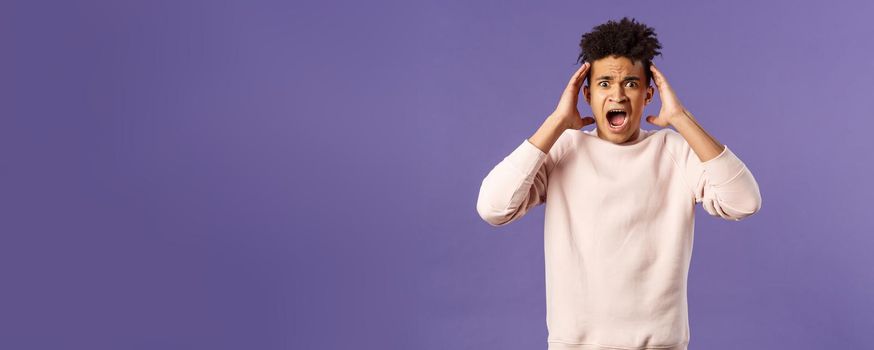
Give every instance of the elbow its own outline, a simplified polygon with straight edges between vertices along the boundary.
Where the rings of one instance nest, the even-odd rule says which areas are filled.
[[[497,209],[498,208],[506,208],[507,204],[500,198],[504,198],[496,192],[489,186],[487,181],[483,181],[477,198],[476,209],[481,219],[490,225],[496,227],[502,226],[508,224],[513,213],[507,213],[507,210]]]
[[[507,217],[496,210],[485,201],[479,200],[477,203],[477,211],[481,219],[482,219],[487,223],[492,226],[497,227],[506,225],[509,221]]]
[[[729,212],[725,215],[721,216],[727,220],[735,221],[739,221],[744,219],[754,214],[760,210],[760,206],[756,206],[745,210],[736,209]]]
[[[735,210],[732,220],[739,221],[752,215],[760,211],[762,204],[762,200],[760,192],[756,186],[754,191],[751,191],[748,196],[748,200],[743,202],[742,201],[743,205],[739,206],[739,208]]]
[[[751,215],[756,213],[761,210],[762,203],[762,199],[760,194],[759,191],[756,191],[755,202],[753,207],[752,208],[752,212],[748,215]]]

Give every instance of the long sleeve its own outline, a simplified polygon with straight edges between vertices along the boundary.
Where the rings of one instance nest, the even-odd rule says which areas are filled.
[[[553,165],[551,155],[542,151],[526,139],[513,151],[494,167],[482,181],[477,202],[477,210],[481,218],[494,227],[508,224],[524,216],[527,211],[538,204],[545,202],[546,196],[548,172]]]
[[[712,216],[718,216],[727,220],[738,221],[755,213],[761,208],[762,199],[757,182],[748,168],[726,145],[721,153],[716,157],[705,162],[701,161],[688,144],[684,144],[679,161],[685,164],[685,172],[696,203],[701,203],[705,210]]]

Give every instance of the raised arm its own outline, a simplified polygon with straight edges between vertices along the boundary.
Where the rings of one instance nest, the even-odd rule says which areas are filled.
[[[514,221],[525,215],[528,210],[546,201],[547,181],[549,172],[554,165],[552,158],[526,139],[520,145],[493,168],[482,181],[476,206],[480,217],[492,226],[502,226]]]
[[[681,167],[693,193],[696,203],[700,203],[710,215],[737,221],[753,214],[760,209],[762,200],[757,182],[748,168],[726,145],[720,143],[703,128],[689,111],[684,108],[665,77],[656,67],[652,65],[653,78],[662,100],[662,105],[658,116],[647,116],[647,122],[664,127],[671,124],[684,139],[674,157]]]
[[[555,165],[555,152],[550,152],[566,129],[579,129],[596,121],[591,117],[582,118],[577,108],[578,100],[582,84],[589,66],[586,61],[571,77],[562,94],[555,111],[550,114],[534,134],[523,142],[491,170],[484,179],[481,185],[476,207],[481,218],[493,226],[502,226],[514,221],[523,216],[531,208],[545,201],[549,173]]]
[[[674,147],[672,153],[683,173],[689,188],[693,195],[696,203],[700,203],[709,214],[728,220],[738,221],[760,211],[762,200],[758,184],[749,168],[734,154],[728,146],[724,146],[722,152],[715,157],[702,163],[699,157],[685,141],[679,136],[675,136]]]

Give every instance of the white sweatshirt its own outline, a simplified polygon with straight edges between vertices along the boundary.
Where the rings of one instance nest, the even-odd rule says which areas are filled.
[[[492,226],[505,225],[518,219],[534,206],[545,203],[544,237],[548,340],[549,350],[580,349],[686,349],[690,339],[687,303],[687,279],[693,245],[695,204],[700,202],[709,214],[729,220],[739,220],[758,211],[762,204],[757,182],[745,164],[726,146],[719,156],[702,163],[683,137],[672,128],[656,130],[641,130],[637,139],[628,144],[618,145],[597,137],[596,130],[565,130],[547,154],[526,139],[488,173],[481,185],[477,205],[479,215]]]

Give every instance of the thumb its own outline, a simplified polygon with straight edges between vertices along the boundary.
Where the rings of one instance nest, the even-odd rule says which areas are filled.
[[[646,117],[646,121],[651,124],[658,125],[653,121],[657,118],[655,116],[651,115],[650,115]]]
[[[583,118],[582,117],[583,126],[585,126],[596,123],[595,122],[595,120],[593,117],[587,116]]]

